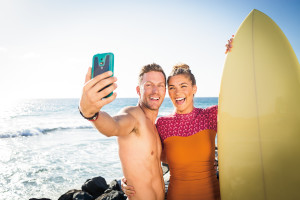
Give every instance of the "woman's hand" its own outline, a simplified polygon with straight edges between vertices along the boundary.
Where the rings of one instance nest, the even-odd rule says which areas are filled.
[[[233,36],[229,39],[227,44],[225,45],[226,49],[225,53],[226,55],[229,51],[230,53],[233,46],[232,44],[233,42],[234,35],[231,35]]]
[[[135,193],[134,188],[135,187],[127,185],[127,181],[125,177],[124,176],[121,180],[121,186],[122,190],[126,195],[128,198],[133,197]]]

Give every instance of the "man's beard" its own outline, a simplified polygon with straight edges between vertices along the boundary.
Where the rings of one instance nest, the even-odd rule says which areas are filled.
[[[160,104],[157,108],[153,108],[153,105],[151,108],[151,106],[148,102],[142,101],[140,98],[140,104],[147,108],[148,109],[154,111],[158,111],[160,107]]]

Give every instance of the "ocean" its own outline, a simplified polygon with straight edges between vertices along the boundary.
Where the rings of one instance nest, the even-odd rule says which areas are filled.
[[[30,99],[26,100],[19,100],[2,103],[0,110],[0,200],[22,200],[32,198],[43,198],[57,199],[63,194],[71,189],[81,189],[81,185],[88,179],[99,176],[104,177],[108,183],[123,176],[120,162],[118,156],[118,146],[116,141],[116,137],[106,137],[102,135],[86,120],[81,117],[78,111],[78,105],[79,99]],[[111,115],[117,114],[120,109],[126,106],[132,106],[137,105],[138,98],[118,98],[107,106],[103,107],[103,111],[105,111]],[[218,104],[218,98],[213,97],[211,98],[195,98],[195,106],[203,108]],[[159,117],[172,113],[174,110],[172,103],[168,97],[163,102],[159,112]]]

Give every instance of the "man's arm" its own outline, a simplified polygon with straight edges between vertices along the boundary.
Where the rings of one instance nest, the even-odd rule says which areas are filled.
[[[92,117],[95,113],[99,112],[98,119],[92,122],[95,127],[103,134],[107,136],[119,136],[129,134],[133,129],[135,125],[135,118],[125,110],[118,115],[119,116],[112,117],[108,114],[100,111],[103,106],[113,101],[116,97],[116,93],[113,93],[113,95],[107,98],[103,98],[115,90],[117,86],[115,82],[118,80],[114,77],[110,77],[113,73],[109,71],[99,75],[92,79],[91,78],[91,68],[89,68],[88,72],[87,72],[81,98],[80,101],[79,108],[82,114],[87,118]],[[104,87],[109,86],[106,88]]]
[[[130,108],[127,108],[122,110],[119,114],[113,117],[112,117],[108,114],[104,112],[99,112],[99,116],[97,120],[93,122],[94,125],[97,130],[103,134],[107,136],[123,136],[127,135],[132,132],[132,131],[135,127],[136,123],[136,119],[129,113]]]

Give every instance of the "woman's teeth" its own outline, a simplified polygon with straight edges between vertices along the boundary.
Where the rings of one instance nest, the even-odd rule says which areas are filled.
[[[185,102],[185,98],[177,98],[176,101],[177,104],[183,104]]]
[[[185,99],[184,98],[177,98],[176,101],[180,101]]]

